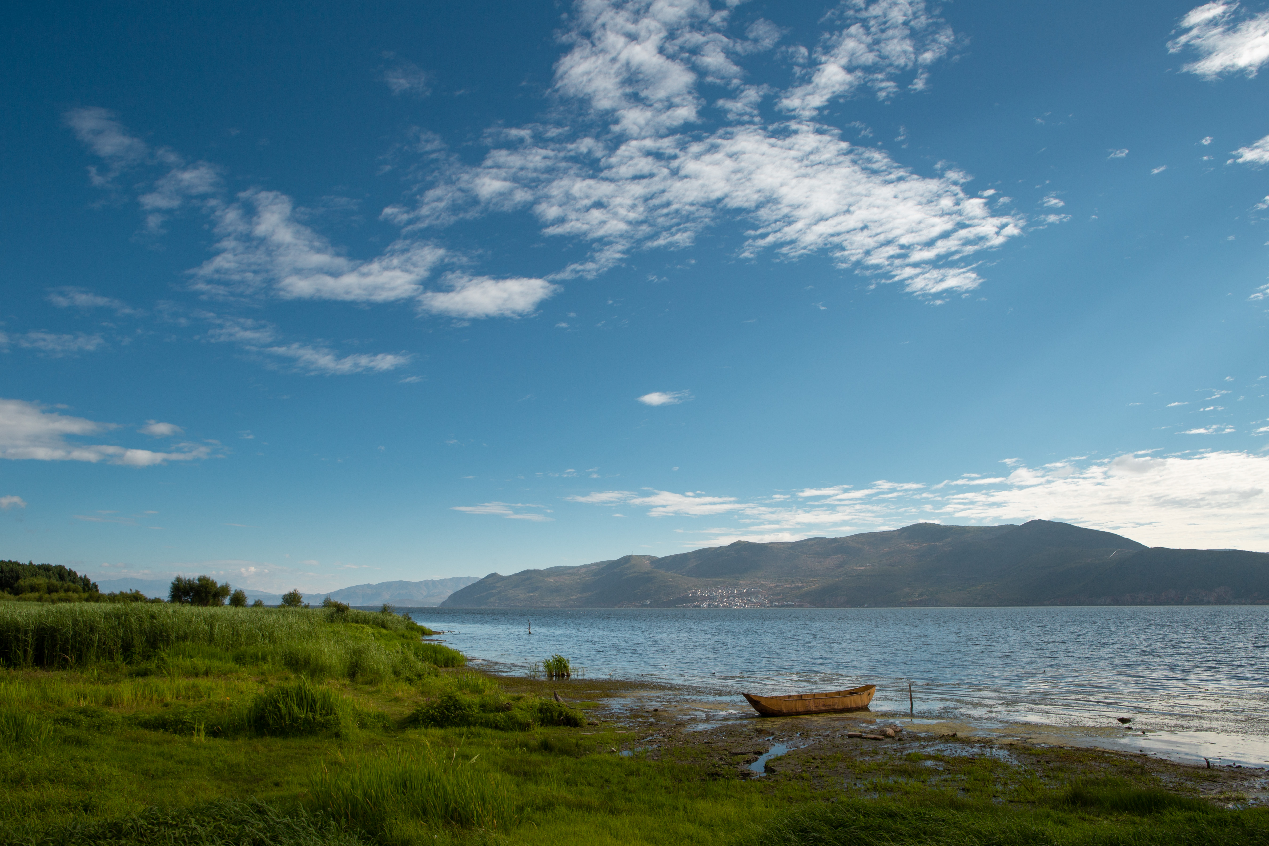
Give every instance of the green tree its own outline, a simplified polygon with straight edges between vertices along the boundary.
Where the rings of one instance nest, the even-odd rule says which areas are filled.
[[[173,580],[170,586],[169,595],[169,601],[174,604],[191,604],[196,583],[195,580],[177,575]]]
[[[297,589],[293,589],[282,596],[282,605],[288,607],[297,608],[302,606],[303,602],[303,596]]]
[[[237,589],[229,596],[229,604],[234,607],[246,607],[248,603],[247,597],[245,593],[242,589]]]
[[[254,600],[251,607],[264,607],[264,601],[258,598]]]
[[[178,576],[173,579],[169,593],[169,601],[178,604],[190,604],[200,606],[221,606],[230,594],[231,589],[228,583],[219,584],[212,577],[201,575],[194,579]]]

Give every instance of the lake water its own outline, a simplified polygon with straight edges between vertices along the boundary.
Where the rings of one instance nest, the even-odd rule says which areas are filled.
[[[720,697],[747,692],[789,693],[877,684],[872,711],[908,714],[908,683],[912,685],[917,717],[996,726],[1117,727],[1116,717],[1127,716],[1152,735],[1105,745],[1261,766],[1269,764],[1269,606],[1193,607],[813,609],[670,609],[502,610],[412,609],[416,621],[447,632],[442,639],[472,658],[502,672],[521,672],[557,652],[586,669],[587,676],[653,680],[696,686]]]

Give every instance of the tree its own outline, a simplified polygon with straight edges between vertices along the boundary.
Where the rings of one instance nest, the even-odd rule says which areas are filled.
[[[264,603],[262,599],[258,598],[253,602],[251,607],[264,607]]]
[[[196,583],[195,580],[177,575],[173,580],[170,586],[169,597],[169,601],[174,604],[189,604],[191,603]]]
[[[229,596],[229,604],[234,607],[246,607],[248,601],[245,592],[241,589],[237,589]]]
[[[282,596],[282,605],[288,607],[297,608],[302,606],[303,602],[303,596],[297,589],[293,589]]]
[[[230,594],[230,586],[227,582],[219,585],[212,577],[201,575],[194,579],[177,576],[172,581],[169,593],[169,601],[178,604],[190,604],[198,606],[221,606]]]

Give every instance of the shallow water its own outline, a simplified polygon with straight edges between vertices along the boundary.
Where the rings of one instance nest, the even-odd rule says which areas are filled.
[[[415,620],[447,632],[443,640],[470,656],[515,672],[560,652],[593,677],[640,678],[706,687],[719,694],[760,691],[774,694],[878,684],[873,711],[907,714],[909,682],[912,686],[916,716],[980,723],[1116,728],[1115,717],[1132,717],[1135,735],[1109,741],[1113,746],[1159,752],[1173,739],[1194,748],[1194,755],[1264,766],[1269,760],[1269,606],[1189,607],[814,609],[613,609],[536,611],[413,609]]]

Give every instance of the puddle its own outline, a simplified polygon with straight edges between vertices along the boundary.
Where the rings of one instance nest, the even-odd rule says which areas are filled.
[[[784,743],[776,743],[756,760],[748,765],[748,769],[757,776],[764,775],[767,762],[772,759],[783,755],[787,753],[793,748]]]

